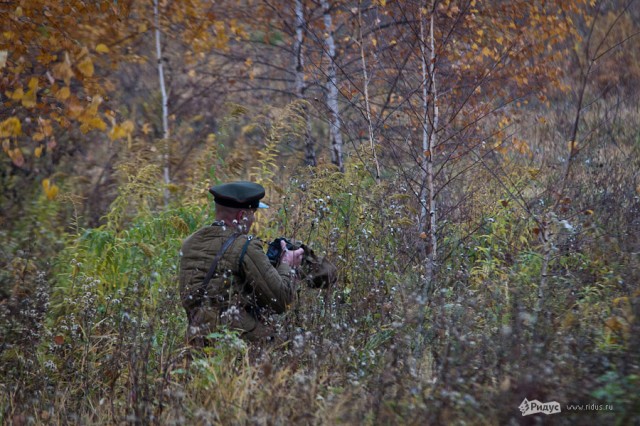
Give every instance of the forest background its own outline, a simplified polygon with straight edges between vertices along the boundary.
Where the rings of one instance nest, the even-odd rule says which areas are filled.
[[[0,422],[11,424],[87,423],[232,424],[513,424],[542,420],[563,424],[630,424],[640,422],[640,102],[640,6],[636,0],[505,1],[265,0],[224,1],[172,0],[79,1],[11,0],[0,3],[0,224]],[[290,342],[256,358],[234,333],[222,330],[208,356],[194,356],[183,340],[187,321],[177,295],[176,271],[182,239],[213,219],[208,186],[236,178],[263,183],[271,209],[260,214],[254,232],[266,241],[282,235],[302,240],[337,264],[339,282],[330,289],[298,288],[295,306],[280,318],[280,331]],[[524,399],[561,402],[561,414],[522,416],[518,408]]]

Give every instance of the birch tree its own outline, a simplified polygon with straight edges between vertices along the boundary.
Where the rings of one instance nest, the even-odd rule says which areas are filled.
[[[336,48],[333,33],[333,26],[330,3],[326,0],[321,0],[321,4],[323,12],[323,16],[325,31],[325,36],[324,41],[328,63],[326,89],[327,93],[327,104],[330,114],[330,122],[329,126],[330,134],[331,154],[332,162],[338,167],[340,171],[344,171],[343,147],[343,143],[341,131],[341,120],[338,99],[338,82],[336,70]]]
[[[435,68],[436,60],[434,32],[435,19],[433,11],[436,5],[435,0],[429,18],[429,40],[425,39],[425,19],[424,14],[420,14],[420,44],[422,79],[423,111],[422,138],[423,158],[423,175],[419,199],[422,206],[419,222],[419,231],[421,237],[428,241],[425,256],[426,265],[425,290],[425,300],[427,296],[434,277],[434,272],[437,255],[437,212],[434,169],[434,158],[439,115]]]
[[[169,198],[169,193],[168,186],[170,182],[169,157],[169,142],[170,134],[168,120],[168,99],[164,76],[164,68],[161,43],[161,36],[159,20],[158,0],[154,0],[155,43],[159,82],[161,92],[162,108],[162,117],[163,153],[163,175],[165,187],[164,192],[164,198],[165,204],[168,204]]]
[[[295,20],[296,18],[294,46],[293,51],[295,58],[294,62],[295,68],[295,93],[298,100],[302,103],[302,107],[305,113],[306,126],[304,136],[305,158],[305,164],[309,166],[316,166],[317,162],[314,142],[311,133],[311,119],[308,108],[308,103],[306,102],[305,87],[305,68],[303,47],[304,45],[305,33],[307,24],[305,18],[305,14],[303,0],[295,0]]]

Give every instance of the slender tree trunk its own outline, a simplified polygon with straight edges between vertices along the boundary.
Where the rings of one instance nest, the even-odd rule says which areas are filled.
[[[170,182],[169,157],[169,139],[170,135],[168,121],[168,100],[164,76],[163,62],[161,46],[161,38],[159,21],[158,0],[154,0],[154,10],[155,32],[156,51],[160,89],[161,89],[162,101],[162,114],[163,136],[164,145],[163,154],[163,174],[165,186],[164,193],[164,198],[165,204],[168,204],[169,198],[169,193],[168,186]]]
[[[437,223],[435,191],[434,160],[435,156],[436,134],[438,127],[439,113],[437,105],[438,94],[437,90],[435,62],[436,62],[434,29],[435,24],[434,17],[437,0],[434,0],[429,23],[430,27],[429,36],[429,53],[425,33],[425,24],[424,17],[420,13],[420,44],[423,94],[423,132],[422,145],[424,158],[422,164],[423,175],[420,193],[420,202],[422,206],[419,226],[420,234],[424,232],[425,242],[422,252],[426,270],[422,288],[422,293],[418,299],[419,308],[417,332],[419,338],[416,343],[411,362],[416,364],[416,368],[423,356],[423,351],[426,339],[424,326],[425,322],[426,308],[434,286],[435,271],[437,259]]]
[[[438,128],[439,112],[437,103],[438,95],[436,83],[434,27],[434,15],[432,11],[430,22],[429,42],[430,52],[427,52],[427,45],[425,34],[424,22],[421,18],[420,25],[421,47],[421,57],[423,77],[423,153],[424,157],[422,165],[424,175],[423,176],[420,194],[420,201],[422,205],[420,221],[420,233],[424,232],[427,240],[425,252],[426,262],[425,287],[425,298],[431,289],[434,276],[435,264],[437,260],[437,207],[435,195],[434,169],[433,165],[435,156],[434,148],[437,142],[436,133]]]
[[[303,3],[302,0],[295,0],[296,31],[294,42],[295,68],[295,93],[298,98],[302,98],[304,95],[304,63],[302,50],[304,37],[304,28],[305,24]]]
[[[304,109],[306,126],[304,138],[305,152],[305,164],[311,166],[316,166],[317,163],[314,142],[311,136],[311,122],[307,104],[305,99],[304,62],[303,51],[304,35],[306,23],[304,15],[304,11],[303,0],[295,0],[296,32],[294,43],[295,67],[295,91],[297,99],[303,102],[302,108]]]
[[[343,153],[343,142],[341,132],[341,122],[338,104],[338,84],[335,65],[336,51],[333,33],[332,18],[330,12],[330,6],[327,0],[321,0],[323,11],[324,24],[326,29],[325,46],[329,60],[329,65],[327,75],[327,106],[330,112],[330,125],[331,155],[333,164],[337,165],[340,171],[344,172]]]
[[[369,139],[376,171],[376,181],[379,182],[380,178],[380,168],[376,152],[374,131],[373,127],[371,110],[368,87],[369,87],[369,80],[364,49],[364,39],[362,33],[361,4],[358,4],[358,11],[359,36],[360,42],[360,52],[362,65],[365,105],[365,109],[368,127]]]

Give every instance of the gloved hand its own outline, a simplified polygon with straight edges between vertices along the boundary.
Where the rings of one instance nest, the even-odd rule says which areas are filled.
[[[290,267],[294,268],[300,266],[304,255],[304,249],[300,248],[295,250],[288,250],[286,242],[283,240],[279,243],[281,244],[282,252],[281,262],[288,264]]]

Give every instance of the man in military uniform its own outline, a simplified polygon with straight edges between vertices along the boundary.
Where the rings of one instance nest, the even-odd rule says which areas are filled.
[[[259,201],[266,195],[262,185],[250,182],[233,182],[212,187],[210,191],[214,196],[216,219],[212,225],[204,227],[187,238],[182,245],[179,278],[181,298],[189,320],[187,335],[190,343],[196,346],[205,346],[209,343],[207,337],[221,326],[240,332],[241,337],[248,341],[257,342],[273,339],[275,334],[273,328],[267,325],[264,320],[270,313],[283,313],[292,302],[294,292],[292,280],[304,254],[304,249],[287,250],[286,243],[282,241],[282,257],[275,268],[263,250],[261,242],[248,234],[253,223],[256,209],[268,207]]]

